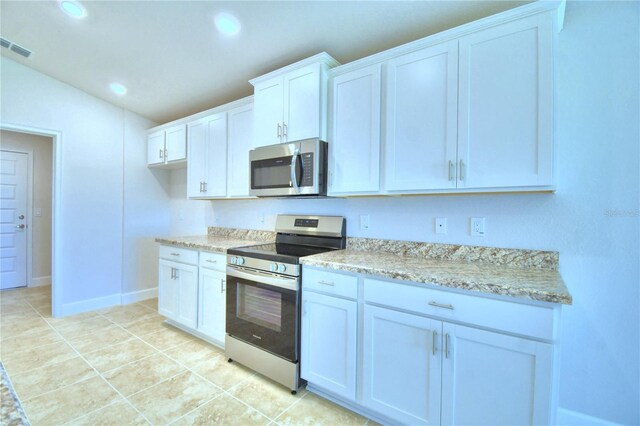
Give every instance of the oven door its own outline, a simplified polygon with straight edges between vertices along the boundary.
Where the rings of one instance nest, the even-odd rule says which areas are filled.
[[[226,332],[230,335],[295,363],[299,356],[298,338],[299,334],[299,278],[283,276],[232,266],[227,266]]]

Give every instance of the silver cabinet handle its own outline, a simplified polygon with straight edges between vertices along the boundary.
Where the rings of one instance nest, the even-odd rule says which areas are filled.
[[[26,225],[24,224],[20,224],[15,226],[17,227],[15,228],[20,229],[25,229]]]
[[[449,347],[450,349],[449,338],[449,333],[445,334],[445,358],[449,358],[450,352]]]
[[[171,270],[170,279],[174,279],[175,277],[175,270],[172,266]]]
[[[280,123],[278,123],[277,126],[277,137],[280,138],[281,138],[282,134],[282,128]]]
[[[164,156],[166,160],[168,156],[168,150],[166,149],[164,149]]]
[[[464,171],[464,165],[463,160],[460,160],[459,163],[459,179],[461,180],[465,180]]]
[[[180,256],[180,254],[175,252],[171,252],[173,253],[170,253],[170,255],[175,256]]]
[[[432,344],[432,352],[434,356],[436,355],[437,347],[437,333],[435,330],[431,333],[433,333],[432,338],[433,339]]]
[[[430,301],[429,303],[428,301],[428,305],[441,308],[447,309],[454,310],[454,309],[453,305],[449,304],[441,304],[434,301]]]
[[[202,192],[207,192],[207,186],[208,186],[206,181],[204,182],[203,183],[203,187],[204,191]]]
[[[206,259],[205,261],[209,263],[215,264],[216,262],[217,264],[217,260]]]
[[[283,121],[283,137],[287,137],[287,130],[288,126]]]
[[[226,281],[225,279],[221,279],[220,282],[220,292],[223,293],[225,292],[225,288],[224,288]]]
[[[321,280],[319,281],[318,282],[318,283],[324,285],[333,286],[335,285],[334,282],[327,281]]]
[[[179,277],[179,270],[176,268],[174,268],[175,272],[174,275],[174,279],[178,279]]]
[[[454,170],[453,172],[454,164],[451,160],[449,160],[448,175],[448,180],[451,181],[453,180]]]
[[[163,157],[163,149],[160,149],[159,152],[159,158],[162,159],[163,159],[164,155]]]

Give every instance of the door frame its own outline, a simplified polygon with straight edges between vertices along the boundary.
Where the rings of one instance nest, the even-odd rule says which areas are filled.
[[[62,293],[62,280],[58,280],[62,270],[60,257],[56,254],[61,253],[61,226],[59,218],[61,217],[62,159],[62,132],[57,130],[33,127],[10,123],[0,122],[0,130],[5,130],[19,133],[23,133],[49,137],[52,139],[52,154],[53,162],[52,167],[53,171],[52,176],[52,260],[51,282],[52,286],[52,316],[57,317],[61,307]],[[29,264],[31,245],[30,232],[28,232],[28,255],[27,259],[28,267],[28,279],[31,283],[31,278],[29,274],[31,268]],[[30,203],[31,200],[32,188],[28,188],[28,208],[32,209]],[[30,168],[33,169],[33,164],[30,162]],[[29,228],[32,221],[28,221]],[[28,176],[28,180],[33,178]],[[30,219],[31,214],[27,215]]]
[[[34,181],[33,170],[33,150],[28,148],[13,149],[11,148],[6,149],[2,148],[0,151],[5,152],[10,152],[27,155],[27,177],[26,188],[27,192],[26,196],[27,200],[26,242],[26,287],[31,287],[33,270],[32,247],[33,243],[32,224],[33,202],[33,187]]]

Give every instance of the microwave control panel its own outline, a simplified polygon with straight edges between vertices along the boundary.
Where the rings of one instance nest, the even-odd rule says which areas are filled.
[[[313,181],[314,166],[313,161],[313,153],[301,153],[302,163],[302,177],[300,187],[308,186],[313,186],[314,182]]]

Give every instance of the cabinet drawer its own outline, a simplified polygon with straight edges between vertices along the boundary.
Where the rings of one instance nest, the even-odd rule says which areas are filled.
[[[224,272],[226,269],[226,255],[218,253],[214,253],[201,251],[199,258],[199,266]]]
[[[549,340],[553,340],[553,324],[554,312],[551,308],[491,299],[485,297],[461,294],[399,283],[367,278],[364,282],[364,296],[365,302],[377,304],[437,317],[471,324],[478,326]]]
[[[329,294],[352,299],[357,299],[357,284],[358,278],[355,276],[341,274],[324,270],[309,269],[305,267],[303,273],[303,289],[308,290],[314,290]]]
[[[198,252],[194,250],[180,248],[173,246],[166,246],[162,245],[164,246],[160,246],[160,258],[166,259],[178,262],[194,265],[198,266]]]

